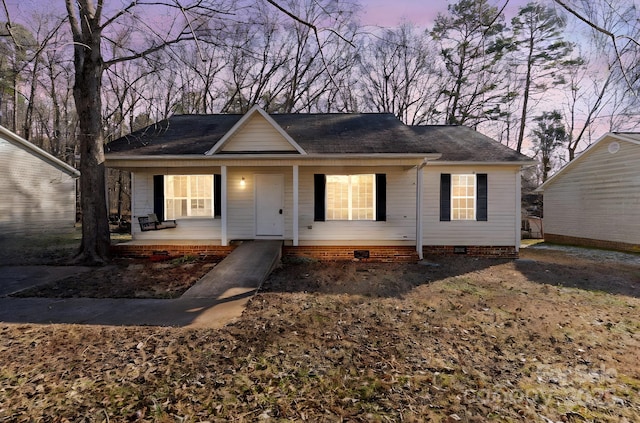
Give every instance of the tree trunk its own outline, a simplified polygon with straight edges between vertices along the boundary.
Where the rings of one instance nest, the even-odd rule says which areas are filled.
[[[31,138],[31,129],[33,122],[32,123],[33,116],[33,112],[35,101],[39,69],[40,56],[36,55],[31,73],[31,84],[29,96],[26,106],[24,123],[23,128],[23,137],[28,140]]]
[[[533,38],[531,38],[528,48],[527,61],[527,69],[526,73],[525,86],[523,94],[523,103],[521,112],[520,125],[518,134],[516,151],[520,153],[522,149],[527,122],[528,104],[531,87],[533,60],[533,48],[534,50]]]
[[[104,150],[104,139],[102,125],[101,85],[103,70],[103,61],[101,55],[101,29],[95,16],[91,16],[87,8],[80,8],[80,18],[81,33],[75,32],[76,43],[74,54],[75,80],[73,92],[79,120],[80,170],[80,188],[82,219],[82,241],[76,262],[92,265],[104,264],[108,260],[110,243],[106,197],[106,182]]]
[[[550,168],[550,159],[547,157],[543,157],[542,160],[542,182],[544,183],[548,178],[548,174],[551,169]]]

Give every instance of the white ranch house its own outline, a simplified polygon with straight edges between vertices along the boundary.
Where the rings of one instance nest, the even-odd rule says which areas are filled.
[[[23,236],[37,236],[45,233],[50,234],[71,233],[74,229],[76,217],[76,181],[80,174],[77,170],[21,137],[0,125],[0,199],[0,240]]]
[[[160,250],[192,252],[222,249],[243,240],[276,239],[284,241],[284,254],[311,256],[328,259],[363,257],[387,259],[420,258],[426,253],[455,253],[508,257],[517,256],[520,240],[520,170],[533,161],[465,126],[407,126],[390,114],[268,114],[257,106],[244,115],[178,115],[107,144],[107,167],[132,171],[132,244],[118,247],[121,252]],[[176,220],[176,228],[142,231],[137,221],[153,213],[161,220]]]
[[[539,187],[538,191],[543,192],[544,202],[544,226],[545,240],[549,242],[606,248],[636,252],[640,252],[640,133],[607,133],[598,140]]]

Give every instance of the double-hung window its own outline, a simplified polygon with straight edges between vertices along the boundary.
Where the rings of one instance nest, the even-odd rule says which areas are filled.
[[[376,179],[374,174],[362,174],[360,175],[326,175],[326,220],[375,220],[375,213],[376,209],[375,198],[376,189],[374,184]]]
[[[440,205],[440,221],[454,221],[463,220],[488,221],[488,193],[487,174],[480,174],[441,174]]]
[[[365,221],[387,221],[386,202],[386,191],[387,181],[386,174],[362,174],[336,175],[314,174],[314,221],[360,220]]]
[[[476,177],[472,174],[470,175],[467,174],[463,175],[451,175],[451,220],[475,220],[476,214]]]
[[[213,206],[214,194],[214,180],[213,175],[166,175],[164,183],[164,207],[166,219],[174,219],[190,217],[212,217],[214,214]]]

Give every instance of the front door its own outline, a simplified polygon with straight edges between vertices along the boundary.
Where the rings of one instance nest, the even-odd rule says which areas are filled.
[[[282,237],[284,233],[284,175],[280,174],[262,174],[255,175],[256,203],[256,236],[273,237]]]

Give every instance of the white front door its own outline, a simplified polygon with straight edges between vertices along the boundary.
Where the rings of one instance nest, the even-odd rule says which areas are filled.
[[[284,175],[280,174],[260,174],[255,175],[256,221],[256,236],[261,236],[282,237],[284,234]]]

